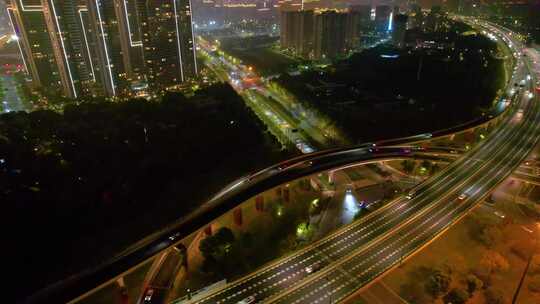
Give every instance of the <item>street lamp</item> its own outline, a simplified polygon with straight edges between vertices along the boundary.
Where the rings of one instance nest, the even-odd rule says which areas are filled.
[[[522,275],[516,291],[513,296],[512,303],[513,304],[517,303],[517,299],[525,278],[528,272],[533,255],[537,248],[538,244],[538,230],[537,232],[534,236],[534,248],[530,253],[527,262],[526,266]],[[536,226],[540,231],[540,222],[537,222]]]

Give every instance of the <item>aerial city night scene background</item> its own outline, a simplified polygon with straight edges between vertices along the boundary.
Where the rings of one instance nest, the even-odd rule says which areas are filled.
[[[1,303],[104,304],[334,304],[540,304],[540,0],[0,0],[0,192],[5,270]]]

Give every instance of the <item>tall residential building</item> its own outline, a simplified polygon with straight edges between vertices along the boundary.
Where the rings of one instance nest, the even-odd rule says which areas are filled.
[[[392,42],[396,47],[400,48],[404,47],[405,41],[405,36],[407,28],[408,16],[404,14],[398,14],[394,16],[393,21]]]
[[[294,34],[294,26],[295,22],[294,21],[295,11],[289,10],[281,10],[280,15],[280,44],[282,48],[286,49],[291,48]]]
[[[178,84],[184,80],[197,74],[197,70],[194,41],[191,22],[191,6],[189,0],[138,0],[139,17],[141,24],[142,39],[147,78],[152,88],[160,90]]]
[[[196,59],[196,54],[195,37],[193,31],[192,18],[193,14],[190,0],[179,0],[178,11],[178,26],[179,24],[178,38],[180,45],[180,50],[182,58],[183,81],[188,78],[196,77],[198,70]]]
[[[430,13],[427,15],[425,19],[424,30],[434,32],[438,30],[441,24],[441,22],[443,14],[442,10],[440,6],[433,6],[431,9]]]
[[[84,28],[90,32],[90,39],[97,47],[94,53],[88,52],[92,58],[96,72],[96,82],[101,83],[106,95],[112,96],[117,95],[125,96],[130,94],[132,82],[144,80],[144,67],[141,37],[138,24],[138,15],[134,1],[114,0],[88,0],[88,25]]]
[[[422,10],[420,6],[416,4],[412,4],[410,8],[409,27],[412,28],[422,28],[422,27],[424,20],[424,16]]]
[[[42,7],[46,25],[49,34],[53,52],[65,96],[75,98],[84,94],[84,89],[83,84],[90,80],[91,76],[91,71],[87,66],[83,57],[84,43],[82,30],[77,11],[80,3],[76,0],[42,0]]]
[[[27,1],[12,0],[8,7],[8,15],[13,28],[13,32],[18,38],[17,42],[25,68],[35,87],[42,87],[47,88],[52,91],[61,91],[61,85],[60,76],[53,53],[53,49],[42,10],[41,1],[38,0],[33,2]]]
[[[371,5],[354,5],[349,7],[346,23],[346,45],[348,49],[352,49],[360,47],[360,40],[362,32],[369,31],[372,25],[371,16]]]
[[[362,25],[361,16],[359,12],[353,11],[351,10],[346,16],[346,28],[345,32],[346,36],[345,38],[346,42],[346,48],[351,49],[358,48],[360,45],[360,41],[361,33],[364,27]]]
[[[309,10],[299,11],[281,10],[281,32],[280,41],[282,49],[288,49],[297,55],[307,58],[317,59],[334,58],[360,46],[360,39],[362,31],[371,24],[370,13],[371,9],[364,11],[351,10]]]
[[[445,4],[446,8],[450,11],[456,13],[462,13],[463,10],[464,0],[447,0]]]
[[[314,59],[334,58],[345,53],[346,49],[345,41],[346,23],[347,13],[331,10],[323,11],[315,14],[314,39]]]
[[[8,10],[14,32],[19,37],[18,41],[25,67],[34,85],[73,98],[86,95],[130,96],[139,88],[149,81],[154,88],[161,90],[176,85],[197,74],[197,69],[191,17],[191,5],[189,0],[15,0],[11,0]]]
[[[376,30],[382,32],[389,31],[391,28],[391,23],[392,7],[385,5],[379,5],[376,8],[375,14],[376,12],[375,20]]]
[[[371,5],[353,5],[349,7],[349,12],[354,12],[358,14],[360,19],[364,24],[368,24],[371,20],[371,12],[372,8]]]
[[[311,10],[306,11],[281,11],[281,25],[280,29],[281,33],[280,39],[282,48],[286,48],[291,50],[296,54],[300,56],[309,57],[313,49],[314,12]]]

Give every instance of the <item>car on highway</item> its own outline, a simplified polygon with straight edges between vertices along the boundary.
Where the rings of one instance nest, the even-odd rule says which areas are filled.
[[[252,295],[248,297],[241,300],[242,301],[237,302],[237,304],[246,304],[255,303],[256,299],[255,295]]]
[[[154,289],[150,288],[146,291],[144,298],[144,302],[142,303],[151,303],[153,294],[154,294]]]
[[[415,197],[416,193],[416,191],[412,190],[414,191],[410,191],[406,196],[407,199],[411,199]]]
[[[494,214],[499,217],[503,219],[505,218],[505,214],[504,213],[499,211],[495,211]]]
[[[169,240],[173,241],[178,237],[180,236],[180,232],[178,232],[168,237],[169,239]]]
[[[310,274],[315,272],[321,269],[322,267],[323,266],[319,263],[315,263],[311,265],[306,267],[305,270],[306,273]]]
[[[468,195],[464,193],[463,193],[458,197],[458,201],[461,201],[459,202],[463,201],[468,198]]]
[[[375,147],[376,145],[376,143],[371,143],[372,142],[368,143],[365,143],[360,145],[359,147]]]

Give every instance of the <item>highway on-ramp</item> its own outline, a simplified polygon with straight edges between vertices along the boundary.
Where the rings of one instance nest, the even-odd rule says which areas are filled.
[[[484,142],[436,176],[430,179],[415,190],[413,197],[400,199],[365,219],[344,228],[325,239],[293,255],[280,260],[241,280],[232,284],[227,288],[196,303],[236,303],[249,296],[254,296],[260,301],[282,303],[300,303],[335,302],[345,297],[366,284],[433,239],[472,208],[484,196],[515,170],[538,142],[540,112],[537,97],[530,99],[525,92],[525,88],[516,95],[515,105],[507,113],[501,127],[494,131]],[[525,78],[530,71],[528,64],[519,64],[518,77]],[[307,266],[320,265],[321,271],[308,274]],[[531,91],[535,78],[526,86]]]
[[[411,199],[401,198],[302,250],[279,260],[213,294],[197,303],[236,303],[254,294],[259,301],[293,303],[313,303],[323,301],[333,302],[346,296],[367,283],[433,238],[441,231],[473,207],[476,202],[502,179],[510,174],[527,154],[537,139],[538,103],[536,99],[527,99],[523,90],[514,96],[514,105],[504,115],[504,120],[491,135],[474,149],[417,188]],[[204,226],[211,220],[260,192],[290,180],[318,172],[366,160],[374,160],[409,153],[399,148],[367,147],[345,149],[315,153],[285,162],[253,174],[231,184],[191,216],[178,223],[178,228],[149,241],[142,249],[135,249],[115,258],[112,262],[36,295],[35,301],[56,299],[58,303],[65,302],[81,295],[97,285],[110,280],[112,275],[121,273],[173,245],[192,232]],[[523,78],[530,71],[530,66],[518,64],[520,68],[514,77]],[[309,273],[307,266],[319,265],[320,270]],[[457,199],[462,193],[468,193],[464,199]],[[518,116],[518,109],[523,109],[523,114]],[[363,265],[354,268],[355,262]],[[336,272],[343,276],[336,277]]]

